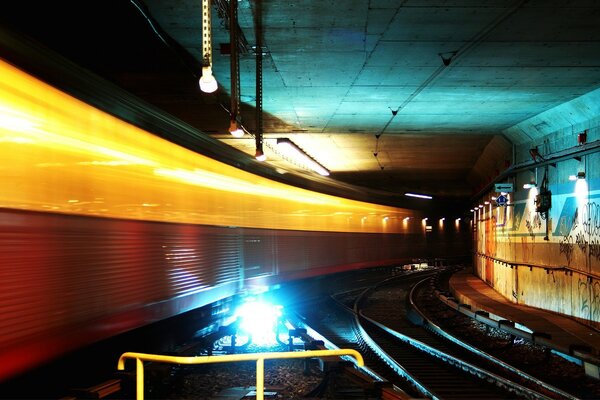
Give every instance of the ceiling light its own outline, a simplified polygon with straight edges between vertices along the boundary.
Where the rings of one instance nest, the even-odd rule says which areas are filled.
[[[239,138],[244,136],[244,132],[241,128],[238,122],[234,119],[233,118],[230,122],[229,132],[230,132],[233,137]]]
[[[218,85],[216,80],[212,74],[212,70],[210,66],[206,67],[202,67],[202,75],[199,81],[200,88],[202,92],[209,93],[213,93],[218,89]]]
[[[418,198],[427,199],[432,199],[432,196],[420,194],[410,193],[405,193],[405,196]]]
[[[257,149],[255,155],[256,160],[261,162],[266,161],[267,158],[263,151],[259,149]]]
[[[324,176],[328,176],[330,174],[328,170],[311,157],[288,138],[278,138],[277,141],[278,148],[282,153],[284,155],[289,158],[293,161]]]
[[[527,183],[523,185],[523,189],[531,189],[536,187],[536,182],[530,182],[532,183]]]
[[[211,25],[211,13],[210,0],[202,0],[202,35],[203,39],[202,44],[202,53],[203,57],[202,62],[202,75],[199,81],[201,91],[207,93],[212,93],[216,91],[218,87],[217,81],[212,74],[212,48]]]

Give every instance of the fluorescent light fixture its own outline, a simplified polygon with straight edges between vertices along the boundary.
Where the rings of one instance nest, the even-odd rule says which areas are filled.
[[[323,176],[327,176],[330,174],[328,170],[311,157],[288,138],[278,138],[277,141],[278,148],[284,155],[300,165],[312,170]]]
[[[523,185],[523,189],[531,189],[536,187],[536,183],[534,182],[530,182],[532,183],[527,183]]]
[[[418,198],[427,199],[432,199],[432,196],[421,194],[409,193],[405,193],[405,196]]]
[[[244,132],[241,128],[238,122],[234,119],[233,118],[230,122],[229,132],[233,137],[240,138],[244,136]]]

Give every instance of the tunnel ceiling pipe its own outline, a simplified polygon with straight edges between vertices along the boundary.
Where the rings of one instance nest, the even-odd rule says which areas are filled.
[[[213,93],[219,88],[216,80],[212,74],[212,46],[211,23],[211,4],[210,0],[202,0],[202,74],[199,80],[199,84],[201,91],[208,93]]]
[[[231,112],[229,132],[235,137],[240,137],[244,135],[243,129],[241,128],[239,111],[240,105],[240,82],[239,59],[238,36],[238,32],[237,28],[238,24],[237,12],[238,4],[238,0],[230,0],[229,5],[229,22],[230,44],[230,65],[231,87]]]
[[[471,198],[471,202],[472,202],[481,197],[486,193],[491,190],[494,184],[502,181],[521,172],[532,169],[549,165],[555,166],[559,162],[575,158],[579,158],[589,154],[592,154],[600,151],[600,141],[594,141],[594,142],[566,149],[546,156],[544,161],[536,162],[532,160],[513,165],[499,175]]]

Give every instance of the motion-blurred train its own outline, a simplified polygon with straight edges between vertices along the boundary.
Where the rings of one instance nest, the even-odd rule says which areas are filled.
[[[265,285],[356,268],[395,263],[425,255],[426,239],[419,212],[325,194],[279,182],[200,154],[221,152],[225,161],[235,160],[241,168],[267,169],[239,152],[227,153],[224,146],[126,94],[99,90],[94,77],[73,75],[86,85],[74,85],[71,93],[85,90],[98,92],[84,101],[45,83],[16,65],[25,57],[20,46],[3,42],[3,49],[12,46],[14,58],[0,61],[0,382],[76,348],[161,320],[236,294],[254,285]],[[187,148],[164,139],[156,133],[170,132],[190,143]],[[37,68],[52,72],[54,60],[45,58]],[[155,126],[153,134],[139,126]]]

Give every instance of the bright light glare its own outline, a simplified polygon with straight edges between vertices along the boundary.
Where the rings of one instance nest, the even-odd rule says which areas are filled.
[[[588,197],[589,191],[587,181],[584,179],[578,179],[575,184],[575,195],[577,203],[578,213],[578,222],[583,223],[584,210],[587,205],[588,201]]]
[[[262,345],[275,344],[276,340],[275,334],[276,330],[276,325],[281,314],[282,306],[278,305],[274,305],[260,301],[250,301],[241,305],[237,310],[235,314],[240,320],[240,327],[241,333],[245,333],[251,336],[254,344]]]

